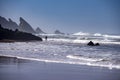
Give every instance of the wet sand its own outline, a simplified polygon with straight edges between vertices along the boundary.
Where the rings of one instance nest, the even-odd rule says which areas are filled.
[[[120,70],[118,69],[113,69],[111,70],[107,68],[96,67],[92,67],[80,65],[65,64],[59,63],[48,63],[36,61],[26,60],[23,59],[19,59],[15,57],[10,57],[0,56],[0,80],[120,80]]]

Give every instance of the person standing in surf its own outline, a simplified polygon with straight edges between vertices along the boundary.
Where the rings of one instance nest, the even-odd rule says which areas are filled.
[[[46,42],[48,37],[46,36],[45,36],[45,37]]]

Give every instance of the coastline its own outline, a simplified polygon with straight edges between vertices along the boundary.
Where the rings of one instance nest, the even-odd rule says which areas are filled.
[[[0,40],[0,43],[8,43],[21,42],[30,42],[41,41],[39,40],[14,40],[6,39],[2,39],[4,40]]]
[[[81,65],[66,64],[62,63],[50,63],[39,61],[28,60],[24,59],[20,59],[16,57],[0,56],[0,80],[27,80],[25,79],[33,80],[119,80],[120,78],[119,73],[120,75],[120,70],[116,69],[112,69],[112,70],[105,68],[96,67],[92,67]]]
[[[13,40],[3,39],[5,40],[0,40],[0,43],[13,43],[17,41]]]

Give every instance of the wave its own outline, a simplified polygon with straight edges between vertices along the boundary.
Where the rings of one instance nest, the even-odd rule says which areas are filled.
[[[64,42],[71,43],[89,43],[87,42],[92,41],[96,43],[111,44],[120,44],[120,36],[118,35],[112,35],[97,33],[93,34],[89,33],[80,32],[76,33],[69,35],[71,34],[67,35],[55,34],[39,34],[38,36],[42,37],[43,39],[44,40],[45,40],[44,37],[47,36],[48,36],[48,41]]]
[[[120,65],[106,64],[93,63],[87,62],[88,63],[82,62],[69,61],[63,60],[56,60],[42,59],[34,58],[22,57],[18,56],[6,55],[1,55],[3,56],[12,57],[16,57],[18,59],[22,59],[29,60],[33,61],[31,60],[36,61],[46,62],[47,64],[47,62],[56,63],[60,63],[69,64],[82,65],[92,66],[101,67],[105,67],[111,69],[115,68],[116,69],[120,69]]]
[[[81,43],[86,44],[90,41],[92,40],[94,43],[107,44],[120,44],[120,41],[117,41],[106,39],[101,40],[97,39],[69,39],[59,38],[61,39],[54,38],[50,38],[47,40],[51,42],[55,42],[68,43]]]
[[[78,32],[73,34],[71,35],[91,35],[88,33],[82,32]]]
[[[56,37],[59,38],[79,38],[75,36],[79,36],[80,37],[81,36],[83,38],[87,38],[88,36],[88,38],[92,37],[93,38],[102,38],[100,37],[105,38],[111,38],[120,39],[120,35],[111,35],[107,34],[95,33],[94,34],[90,33],[80,32],[76,32],[78,33],[68,34],[70,35],[65,34],[67,35],[57,34],[34,34],[37,36],[41,36],[39,37],[46,36],[56,38]],[[86,37],[86,36],[87,36],[87,37]]]
[[[120,36],[114,35],[103,35],[103,37],[110,38],[120,39]]]
[[[72,59],[76,59],[84,61],[95,62],[102,61],[106,61],[103,59],[93,58],[85,57],[81,56],[83,55],[69,55],[65,57]]]
[[[92,35],[96,36],[102,36],[102,34],[98,33],[96,33]]]

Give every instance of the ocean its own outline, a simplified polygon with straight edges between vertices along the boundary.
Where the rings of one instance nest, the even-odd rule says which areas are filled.
[[[76,34],[69,35],[71,34],[64,35],[58,34],[37,34],[35,35],[39,36],[43,38],[43,39],[42,43],[41,41],[21,42],[7,43],[0,43],[0,56],[9,56],[16,57],[22,59],[26,59],[40,61],[45,62],[60,63],[76,65],[83,65],[99,67],[104,67],[110,69],[120,69],[120,36],[118,35],[103,35],[98,33],[94,34],[84,33],[76,33]],[[99,46],[89,46],[86,44],[90,41],[93,41],[94,43],[98,43],[101,45]],[[43,36],[47,36],[48,38],[46,41]]]

